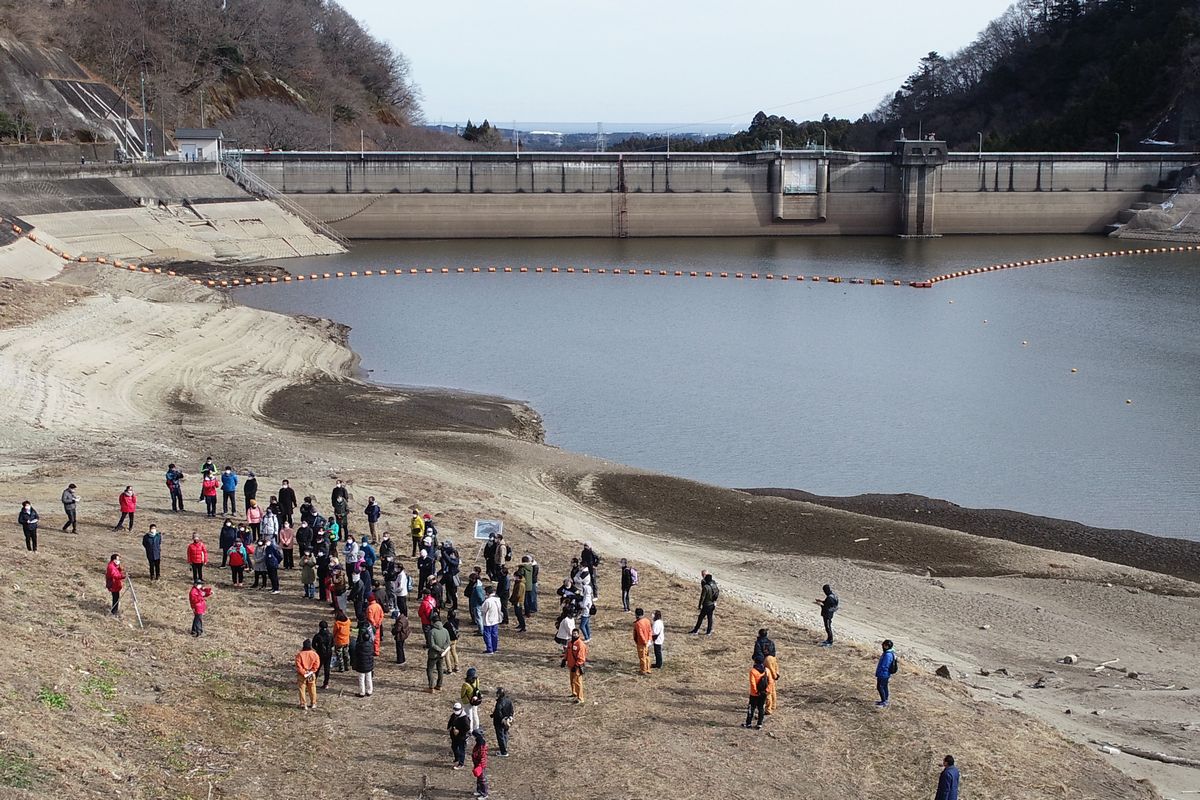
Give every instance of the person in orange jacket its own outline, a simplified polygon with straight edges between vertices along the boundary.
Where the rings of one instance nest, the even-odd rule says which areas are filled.
[[[305,639],[300,650],[295,657],[295,662],[300,699],[300,707],[306,710],[317,708],[317,696],[316,677],[321,665],[319,654],[314,650],[311,640]]]
[[[366,617],[374,630],[374,653],[377,657],[380,652],[382,629],[382,625],[384,617],[384,610],[372,591],[366,611]]]
[[[746,720],[741,727],[750,728],[753,716],[757,712],[757,723],[753,727],[760,730],[763,724],[766,698],[773,690],[773,679],[761,659],[756,659],[749,673],[749,701]]]
[[[193,612],[193,621],[191,635],[197,638],[203,634],[203,618],[207,609],[207,599],[212,596],[212,588],[204,585],[202,580],[196,579],[189,595],[189,602]]]
[[[187,547],[187,559],[192,569],[192,575],[193,581],[203,582],[203,567],[207,563],[208,559],[207,547],[200,538],[198,533],[193,533],[192,540]]]
[[[649,648],[652,637],[652,627],[650,621],[644,617],[644,609],[636,607],[635,614],[636,619],[633,628],[633,637],[639,660],[639,673],[643,675],[651,674]]]
[[[333,640],[334,656],[337,661],[339,672],[344,672],[350,669],[350,656],[349,649],[351,624],[345,613],[339,610],[336,615],[333,627]]]
[[[119,615],[119,608],[120,596],[124,586],[125,578],[125,572],[120,562],[120,557],[118,553],[112,553],[106,569],[106,587],[111,594],[111,615]]]
[[[583,675],[587,657],[587,646],[581,637],[581,631],[577,628],[572,630],[570,640],[566,648],[566,662],[569,669],[571,692],[577,704],[584,702]]]

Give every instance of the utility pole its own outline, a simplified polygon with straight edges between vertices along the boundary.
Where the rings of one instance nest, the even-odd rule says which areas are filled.
[[[1120,156],[1120,135],[1119,131],[1115,132],[1116,138],[1116,159],[1119,160]]]
[[[977,132],[979,144],[978,149],[978,160],[982,161],[983,145],[983,136],[982,132]]]
[[[143,158],[147,160],[150,156],[151,144],[149,140],[148,129],[146,105],[145,76],[144,68],[140,74],[141,89],[142,123],[142,136]]]

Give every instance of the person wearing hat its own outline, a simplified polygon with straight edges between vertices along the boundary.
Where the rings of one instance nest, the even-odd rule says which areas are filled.
[[[317,696],[316,677],[321,665],[321,658],[314,648],[310,639],[304,639],[301,650],[296,654],[294,661],[297,676],[301,708],[306,710],[315,709],[317,704]]]
[[[751,720],[757,712],[757,724],[753,725],[756,729],[761,729],[763,724],[766,699],[772,688],[772,680],[761,659],[756,659],[749,672],[749,699],[746,720],[741,727],[752,728]]]
[[[515,711],[512,701],[502,687],[496,687],[496,701],[491,714],[500,756],[508,758],[508,739],[513,721]]]
[[[430,587],[436,568],[436,560],[431,549],[432,543],[430,538],[426,537],[423,541],[417,563],[418,575],[418,595],[424,596]]]
[[[475,742],[472,752],[473,774],[476,779],[476,785],[475,796],[481,800],[488,800],[488,793],[486,773],[487,765],[487,746],[483,731],[476,728],[473,732]]]
[[[479,708],[483,700],[480,684],[476,668],[470,667],[467,671],[463,684],[460,690],[460,698],[469,718],[471,731],[480,727]]]
[[[461,703],[455,702],[447,724],[450,740],[453,762],[453,769],[458,770],[465,767],[466,747],[471,728],[468,715]]]
[[[191,636],[196,637],[203,635],[203,618],[207,610],[207,599],[212,596],[212,588],[204,585],[203,579],[196,578],[189,594],[189,603],[193,613]]]

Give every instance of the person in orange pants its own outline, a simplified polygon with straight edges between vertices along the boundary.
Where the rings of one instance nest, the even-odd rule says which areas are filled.
[[[579,629],[574,629],[571,634],[571,638],[566,648],[566,662],[569,669],[571,691],[576,703],[582,703],[584,699],[583,674],[587,656],[587,646],[581,637]]]
[[[646,619],[642,608],[636,608],[635,613],[636,618],[633,628],[633,637],[639,660],[639,673],[643,675],[650,674],[650,664],[649,645],[652,638],[652,627],[650,621]]]
[[[777,697],[776,693],[777,683],[780,677],[779,665],[777,655],[767,655],[764,661],[764,666],[771,679],[768,685],[767,694],[765,704],[765,713],[768,715],[774,713],[777,705]]]
[[[380,653],[382,630],[382,625],[384,617],[384,612],[381,605],[373,593],[369,596],[369,602],[366,611],[366,615],[367,619],[372,626],[375,632],[374,643],[374,652],[377,657]]]
[[[316,708],[317,700],[316,677],[321,665],[319,656],[313,648],[311,640],[307,639],[303,642],[302,649],[295,655],[295,667],[297,676],[301,708],[307,710]]]

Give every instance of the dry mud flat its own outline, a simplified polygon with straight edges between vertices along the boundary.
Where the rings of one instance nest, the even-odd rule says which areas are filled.
[[[322,499],[335,475],[347,481],[359,506],[370,493],[384,501],[386,524],[403,535],[409,502],[425,504],[474,560],[467,532],[473,518],[504,517],[517,553],[537,553],[546,597],[585,537],[606,557],[585,707],[570,704],[544,612],[523,636],[503,633],[501,656],[464,658],[482,669],[485,687],[507,686],[520,708],[512,758],[493,761],[494,797],[551,798],[578,791],[599,799],[677,796],[898,798],[928,795],[943,752],[959,756],[972,797],[1155,798],[1135,766],[1067,741],[1039,720],[1050,692],[1074,693],[1072,720],[1114,726],[1108,735],[1158,739],[1170,711],[1195,716],[1195,694],[1156,688],[1189,673],[1198,613],[1192,584],[1072,555],[652,476],[539,445],[536,415],[504,400],[381,390],[355,380],[356,361],[339,326],[248,309],[180,280],[80,268],[56,282],[84,287],[92,294],[0,334],[0,378],[11,400],[0,409],[7,508],[28,495],[45,517],[42,552],[25,555],[13,526],[0,635],[10,641],[1,773],[14,796],[161,797],[320,797],[336,791],[386,796],[464,797],[471,780],[449,769],[444,724],[452,697],[424,695],[419,651],[404,668],[389,663],[386,639],[372,699],[354,699],[348,676],[337,676],[316,714],[298,715],[290,657],[326,612],[302,600],[293,574],[279,596],[229,589],[220,573],[204,640],[188,638],[182,546],[194,531],[215,540],[215,525],[196,514],[169,515],[160,475],[167,460],[194,467],[207,455],[257,471],[265,492],[283,478]],[[138,583],[147,630],[106,617],[101,571],[109,553],[120,549],[136,580],[145,572],[136,537],[107,530],[116,492],[131,482],[142,492],[139,527],[155,519],[167,534],[162,584]],[[629,617],[619,611],[615,564],[623,556],[645,566],[635,601],[668,618],[667,670],[648,679],[636,676]],[[739,729],[754,629],[771,626],[785,664],[780,712],[762,733]],[[814,647],[812,599],[826,580],[839,586],[846,607],[838,621],[849,642],[828,652]],[[716,637],[687,638],[700,568],[716,570],[725,588]],[[873,707],[873,641],[886,635],[899,643],[905,665],[886,713]],[[57,495],[67,480],[80,484],[84,524],[78,539],[57,533]],[[1143,672],[1138,680],[1090,671],[1102,654]],[[1173,791],[1196,774],[1159,773],[1145,761],[1156,785]],[[1070,649],[1082,658],[1074,672],[1052,662]],[[1179,733],[1161,745],[1184,752],[1196,745]],[[936,662],[955,665],[951,682],[931,674]],[[1034,669],[1048,677],[1046,690],[1028,689]],[[1158,696],[1186,697],[1183,707],[1153,705]]]

